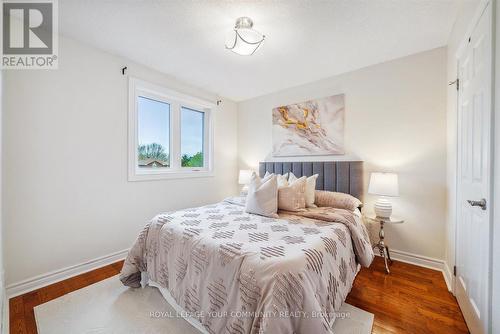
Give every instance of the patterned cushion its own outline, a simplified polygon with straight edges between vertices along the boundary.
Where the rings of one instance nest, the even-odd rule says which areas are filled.
[[[315,196],[316,182],[319,174],[315,174],[307,178],[306,189],[305,195],[306,199],[306,207],[318,207],[314,204],[315,200]],[[297,177],[291,172],[290,171],[288,181],[291,182],[297,180]]]
[[[278,207],[280,210],[293,211],[300,211],[305,209],[306,201],[305,193],[307,180],[305,176],[304,176],[292,182],[288,184],[290,185],[278,189]]]
[[[245,210],[247,213],[251,213],[268,217],[276,218],[278,217],[277,213],[278,205],[277,200],[278,192],[277,177],[273,174],[262,179],[253,172],[248,189]]]
[[[360,200],[348,194],[337,192],[324,191],[320,190],[315,190],[315,204],[320,207],[330,207],[352,211],[359,207],[362,203]]]

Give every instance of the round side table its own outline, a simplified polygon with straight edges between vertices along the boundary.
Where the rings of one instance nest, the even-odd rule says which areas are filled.
[[[373,246],[373,249],[378,248],[380,256],[384,258],[386,273],[390,274],[388,262],[392,265],[392,260],[390,257],[389,247],[385,243],[384,224],[388,223],[389,224],[399,224],[404,223],[404,220],[395,217],[385,218],[379,217],[374,214],[365,215],[365,217],[374,222],[378,222],[380,225],[379,235],[379,239],[378,243]]]

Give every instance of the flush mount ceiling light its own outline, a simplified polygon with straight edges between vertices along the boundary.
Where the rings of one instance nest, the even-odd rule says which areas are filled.
[[[241,17],[236,20],[235,27],[228,38],[226,42],[226,49],[230,50],[240,55],[250,55],[254,54],[264,41],[265,37],[266,36],[253,29],[253,21],[248,17]]]

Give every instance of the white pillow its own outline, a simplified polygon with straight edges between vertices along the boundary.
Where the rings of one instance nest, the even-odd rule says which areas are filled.
[[[305,176],[292,182],[287,186],[278,189],[278,207],[280,210],[293,211],[303,211],[306,206],[305,194],[306,190],[306,185],[307,181]]]
[[[305,197],[306,199],[306,207],[318,207],[314,204],[315,202],[315,195],[316,181],[319,175],[315,174],[307,178],[306,187]],[[292,182],[296,180],[297,180],[297,178],[291,171],[289,174],[288,182]]]
[[[277,212],[278,208],[278,188],[276,175],[272,174],[262,179],[253,172],[248,188],[248,192],[246,202],[245,211],[249,213],[256,214],[268,217],[278,218]]]
[[[282,175],[280,174],[273,174],[277,176],[278,189],[279,188],[280,188],[288,186],[288,177],[289,173],[287,173]],[[274,175],[266,171],[264,178],[268,177],[270,175]]]

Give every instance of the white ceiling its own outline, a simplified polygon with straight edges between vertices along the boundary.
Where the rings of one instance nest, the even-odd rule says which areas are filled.
[[[363,67],[442,46],[446,44],[458,10],[459,0],[348,0],[314,1],[310,0],[252,1],[151,0],[147,1],[117,0],[61,0],[59,4],[60,30],[62,34],[104,50],[127,58],[170,75],[184,82],[234,100],[240,101]],[[250,16],[254,22],[254,28],[266,34],[266,41],[254,55],[247,57],[237,55],[223,48],[227,33],[232,29],[235,19],[240,16]]]

